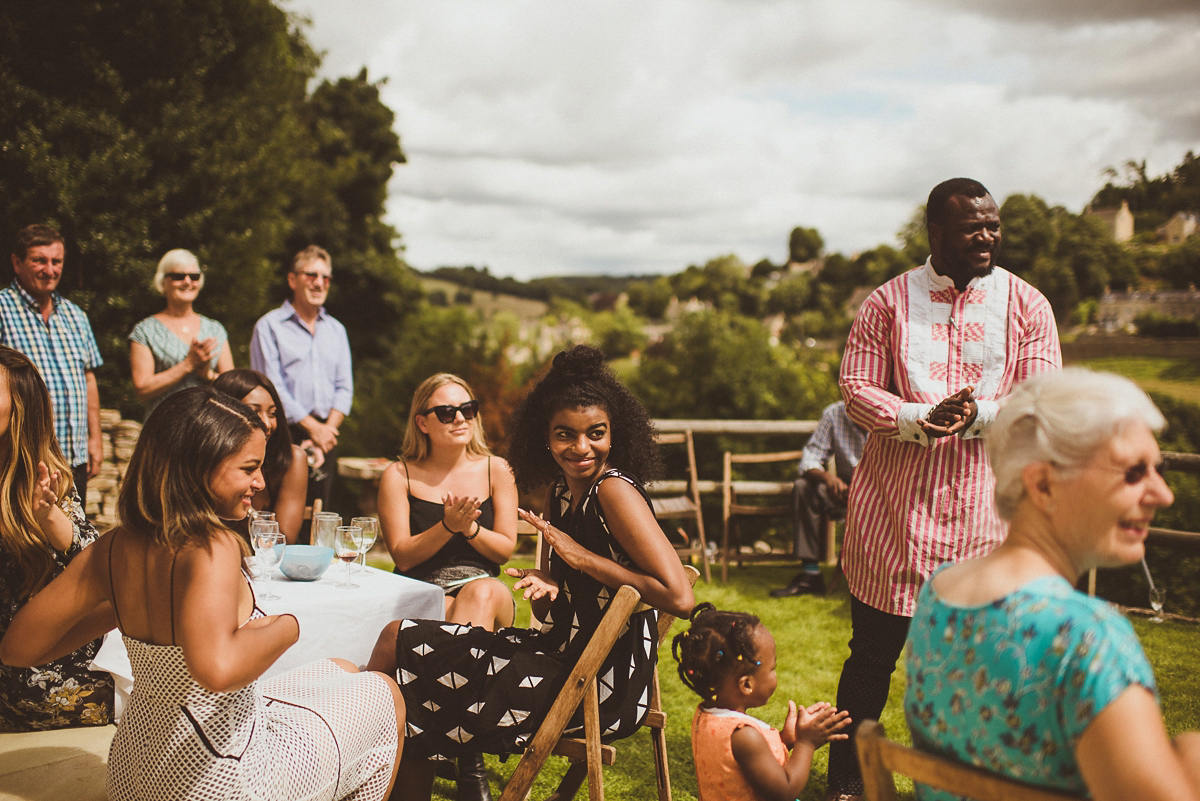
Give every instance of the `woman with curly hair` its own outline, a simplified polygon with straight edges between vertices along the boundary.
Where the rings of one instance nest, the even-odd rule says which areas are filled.
[[[654,517],[641,483],[658,468],[653,432],[647,412],[605,365],[600,350],[579,345],[556,356],[550,369],[518,407],[510,424],[510,459],[519,487],[527,492],[550,483],[546,520],[521,510],[521,518],[538,528],[547,546],[538,569],[508,569],[543,626],[538,631],[507,627],[497,631],[426,621],[401,621],[383,632],[369,668],[396,670],[410,715],[402,771],[411,793],[425,797],[432,785],[432,761],[447,760],[472,750],[505,755],[525,749],[618,589],[624,583],[635,587],[647,604],[687,618],[695,601],[683,567]],[[657,612],[653,609],[635,615],[601,667],[600,726],[606,741],[626,737],[642,725],[646,710],[643,700],[652,680],[656,659]],[[582,730],[582,714],[568,726],[568,732]]]
[[[72,481],[72,472],[55,439],[50,395],[36,367],[22,353],[0,344],[0,638],[6,633],[14,616],[30,597],[53,579],[98,536],[95,529],[87,520]],[[30,669],[0,665],[0,732],[17,732],[109,723],[113,698],[111,674],[88,669],[102,641],[96,638],[60,658]]]

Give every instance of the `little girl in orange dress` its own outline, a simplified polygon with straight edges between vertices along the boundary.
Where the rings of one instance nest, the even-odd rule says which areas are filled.
[[[782,732],[747,714],[745,710],[766,704],[776,689],[776,650],[773,637],[756,616],[744,613],[719,611],[707,602],[696,607],[690,629],[674,637],[672,648],[682,681],[702,698],[692,721],[692,747],[701,801],[794,801],[806,786],[815,750],[830,740],[847,739],[847,734],[839,732],[851,723],[848,714],[823,701],[802,709],[790,700]]]

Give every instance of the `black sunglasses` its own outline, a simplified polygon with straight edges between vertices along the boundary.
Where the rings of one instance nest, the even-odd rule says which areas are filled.
[[[198,272],[168,272],[164,274],[166,278],[174,282],[180,282],[189,279],[195,282],[199,282],[201,279],[201,274]]]
[[[433,412],[439,421],[444,424],[452,423],[455,419],[457,414],[461,412],[464,420],[469,421],[475,418],[480,406],[479,400],[472,400],[459,406],[447,405],[440,405],[431,407],[421,412],[420,415],[426,415]]]

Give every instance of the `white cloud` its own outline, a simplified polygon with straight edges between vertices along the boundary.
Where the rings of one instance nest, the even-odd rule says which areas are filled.
[[[392,180],[389,218],[404,234],[409,262],[422,269],[445,264],[489,265],[495,274],[523,277],[584,272],[672,272],[732,251],[751,264],[762,257],[781,260],[794,225],[817,226],[831,249],[852,251],[888,241],[938,180],[960,174],[978,177],[1000,198],[1012,192],[1034,193],[1077,210],[1101,186],[1103,167],[1146,157],[1153,172],[1171,168],[1200,137],[1200,104],[1191,88],[1200,66],[1200,23],[1192,0],[1155,0],[1150,4],[1099,0],[1078,4],[998,0],[985,8],[958,0],[572,0],[292,0],[294,10],[313,18],[308,36],[325,55],[324,75],[352,74],[365,64],[373,79],[388,78],[382,97],[393,108],[408,160]]]

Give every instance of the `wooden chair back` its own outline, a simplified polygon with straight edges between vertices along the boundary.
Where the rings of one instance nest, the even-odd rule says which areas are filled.
[[[780,558],[773,555],[742,554],[739,518],[748,517],[792,517],[791,495],[794,481],[741,481],[733,479],[733,465],[748,464],[764,464],[785,462],[798,463],[803,450],[788,451],[745,454],[736,454],[726,451],[724,455],[722,486],[722,520],[723,524],[721,548],[722,572],[722,582],[727,581],[729,561],[732,555],[739,567],[746,561]],[[759,503],[747,502],[754,498],[760,499]],[[768,502],[762,503],[761,498],[769,498]]]
[[[705,581],[711,581],[710,561],[701,505],[693,435],[689,429],[681,432],[656,432],[656,440],[659,445],[683,445],[686,453],[687,475],[683,493],[657,495],[655,484],[647,485],[647,491],[651,496],[652,507],[656,518],[660,521],[671,520],[689,520],[695,524],[695,535],[691,538],[681,526],[677,530],[686,543],[682,546],[676,546],[675,550],[682,559],[689,560],[697,555],[702,563]]]
[[[632,615],[649,607],[641,603],[639,593],[632,587],[626,585],[619,588],[602,619],[504,788],[500,801],[525,801],[534,781],[551,754],[568,757],[570,764],[555,792],[548,798],[552,801],[570,801],[587,778],[590,801],[604,801],[602,766],[615,762],[615,747],[601,743],[597,673]],[[649,707],[645,725],[650,728],[655,757],[657,791],[660,801],[670,801],[671,795],[665,736],[666,716],[662,709],[657,667],[653,677]],[[584,738],[568,738],[561,735],[581,702],[584,706]],[[657,635],[660,646],[672,626],[676,616],[660,612]],[[695,568],[685,565],[690,583],[694,584],[700,574]]]
[[[866,801],[896,801],[897,797],[892,773],[904,775],[931,787],[979,801],[1079,801],[1077,796],[1036,787],[991,773],[942,757],[901,745],[887,739],[882,726],[876,721],[868,720],[859,725],[855,738]]]

